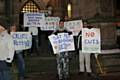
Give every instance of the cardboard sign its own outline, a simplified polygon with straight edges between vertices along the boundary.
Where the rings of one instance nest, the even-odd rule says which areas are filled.
[[[24,27],[40,27],[45,26],[45,17],[44,13],[24,13]]]
[[[71,51],[75,50],[74,42],[73,35],[69,35],[68,33],[58,33],[60,34],[56,35],[53,34],[48,37],[51,43],[53,50],[55,54],[62,52]]]
[[[76,20],[74,21],[69,21],[64,23],[64,27],[65,27],[70,31],[72,32],[74,36],[77,36],[81,29],[82,29],[83,25],[82,20]]]
[[[11,36],[12,36],[14,42],[15,50],[21,50],[30,49],[32,45],[32,37],[30,33],[31,32],[11,32]]]
[[[45,18],[46,22],[45,20],[46,23],[45,26],[41,26],[41,30],[45,30],[43,31],[50,30],[55,30],[57,26],[58,27],[59,27],[59,23],[60,19],[59,17],[47,17]]]
[[[100,33],[100,29],[94,28],[89,29],[87,28],[83,28],[82,31],[82,52],[85,53],[100,53],[101,51],[101,40]]]

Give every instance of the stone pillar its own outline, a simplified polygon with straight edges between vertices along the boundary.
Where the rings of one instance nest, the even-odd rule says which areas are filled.
[[[7,20],[8,25],[9,27],[12,23],[13,19],[13,3],[12,5],[13,1],[14,0],[5,0],[5,17]]]

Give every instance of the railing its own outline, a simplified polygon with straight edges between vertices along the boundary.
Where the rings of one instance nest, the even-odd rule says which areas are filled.
[[[106,74],[107,73],[120,72],[120,49],[113,49],[109,50],[101,50],[103,51],[99,54],[95,56],[93,54],[92,59],[93,62],[92,63],[93,70],[95,73]]]

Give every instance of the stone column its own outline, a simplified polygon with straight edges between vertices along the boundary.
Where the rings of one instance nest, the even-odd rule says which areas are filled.
[[[7,20],[8,25],[9,27],[12,23],[13,19],[13,3],[12,5],[13,1],[14,0],[5,0],[5,6],[4,4],[5,8],[5,17]]]

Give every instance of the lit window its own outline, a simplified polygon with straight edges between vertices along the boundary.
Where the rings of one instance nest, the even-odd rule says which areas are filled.
[[[40,10],[37,6],[33,1],[28,1],[22,9],[21,13],[22,12],[24,13],[27,12],[39,12]]]

